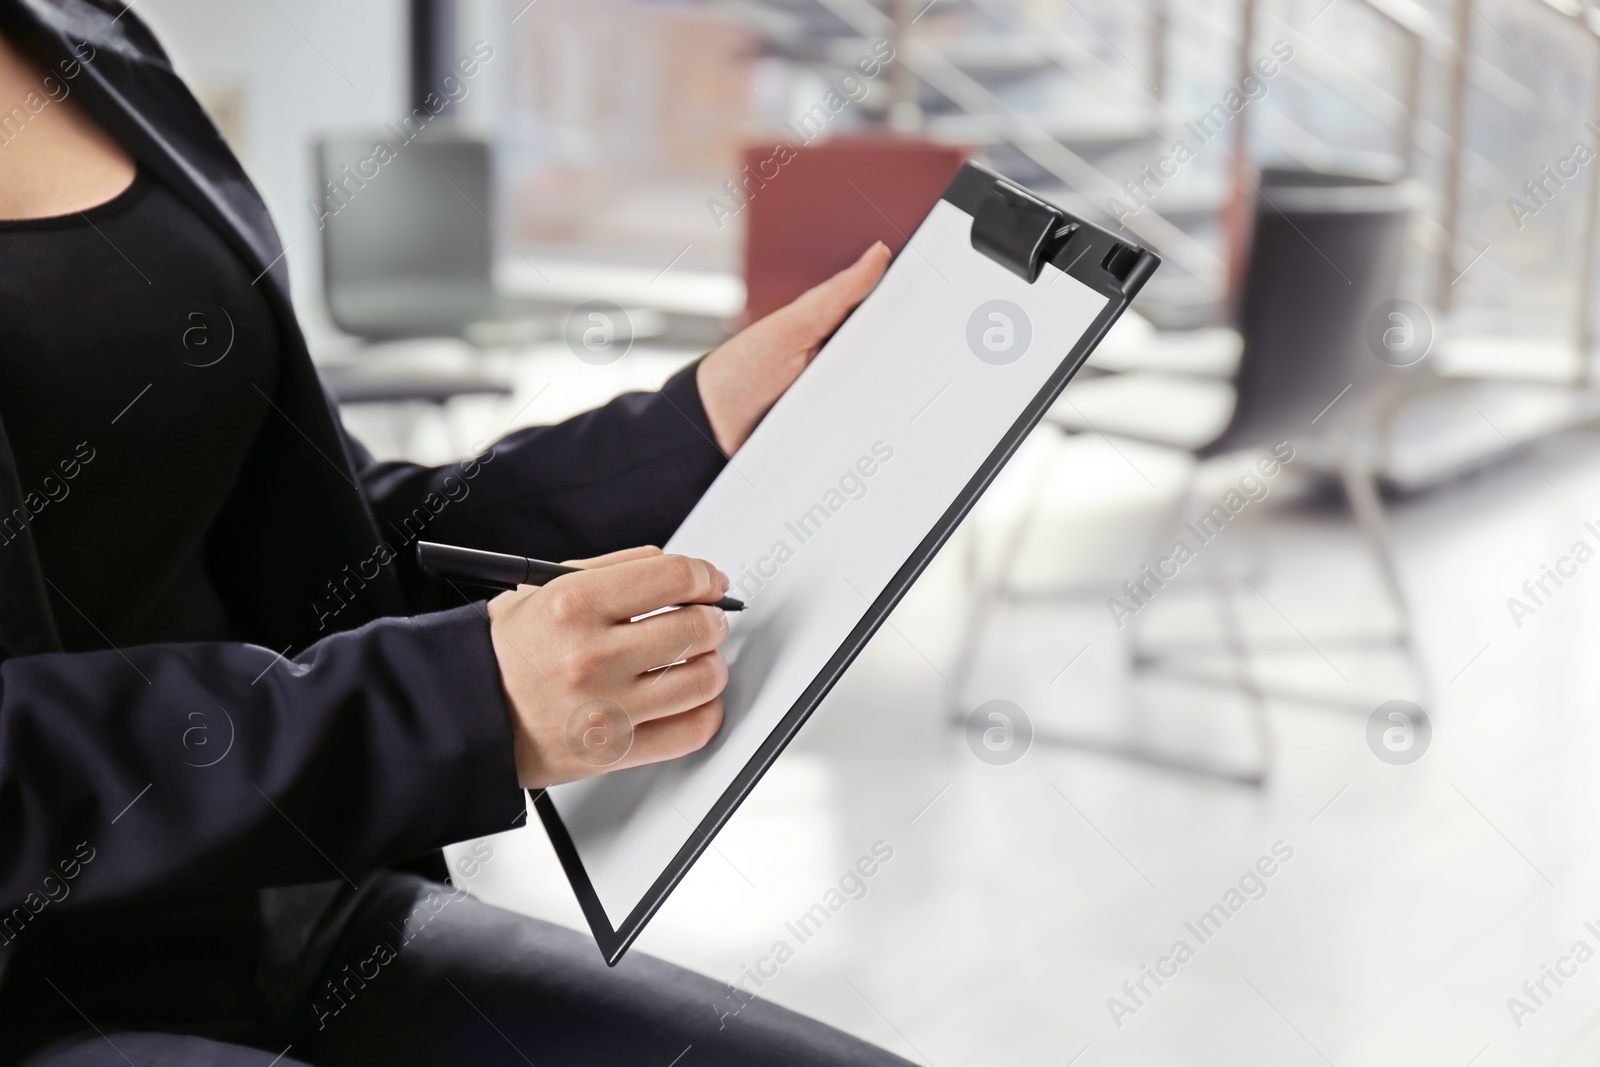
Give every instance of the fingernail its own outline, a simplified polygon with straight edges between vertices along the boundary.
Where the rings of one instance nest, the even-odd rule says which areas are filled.
[[[718,568],[717,573],[721,583],[721,590],[725,593],[731,586],[731,582],[729,576]]]

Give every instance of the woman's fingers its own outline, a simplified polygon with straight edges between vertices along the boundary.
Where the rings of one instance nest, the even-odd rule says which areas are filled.
[[[696,372],[701,400],[718,447],[730,456],[741,446],[761,417],[803,371],[823,343],[879,280],[892,257],[887,247],[879,241],[867,249],[855,263],[744,329],[707,356]]]
[[[698,602],[707,603],[720,599],[726,588],[722,574],[709,561],[677,555],[658,554],[554,579],[545,590],[559,598],[577,598],[581,606],[610,621],[623,621],[666,607]]]
[[[609,566],[638,559],[649,558],[664,554],[658,546],[641,546],[617,551],[591,558],[561,561],[562,565],[590,569]]]
[[[891,258],[889,248],[880,241],[869,247],[855,263],[808,290],[785,308],[776,313],[774,317],[782,316],[784,329],[790,332],[803,348],[814,350],[868,294],[886,269]]]
[[[615,650],[614,661],[620,670],[637,675],[712,651],[722,644],[728,633],[728,618],[722,610],[710,605],[698,604],[659,613],[637,621],[618,625],[610,629],[608,637]]]
[[[722,700],[718,698],[678,714],[642,723],[636,726],[631,747],[625,757],[618,762],[615,769],[656,763],[680,757],[701,749],[716,735],[723,722],[724,710]]]
[[[637,679],[621,697],[621,705],[636,729],[644,723],[676,715],[719,698],[727,683],[728,669],[723,657],[716,653],[708,653],[654,671]]]
[[[555,579],[543,588],[527,587],[495,597],[489,604],[490,636],[512,720],[514,750],[520,783],[531,789],[581,779],[620,766],[637,742],[636,762],[652,762],[700,747],[711,737],[722,717],[719,696],[727,682],[727,665],[714,650],[728,631],[721,612],[705,604],[664,613],[660,620],[632,618],[664,606],[716,599],[726,582],[709,562],[643,549],[584,562],[598,564]]]

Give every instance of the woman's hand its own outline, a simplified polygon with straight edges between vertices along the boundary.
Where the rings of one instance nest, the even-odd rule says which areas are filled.
[[[726,593],[728,579],[707,561],[664,554],[657,548],[638,548],[576,563],[587,571],[500,595],[489,602],[492,641],[511,717],[519,782],[525,788],[539,788],[619,769],[671,759],[702,748],[721,727],[727,666],[717,649],[729,633],[726,616],[711,604]],[[889,249],[879,241],[854,264],[743,331],[710,354],[697,369],[697,385],[719,447],[731,455],[815,355],[820,346],[878,281],[890,259]],[[680,603],[688,606],[634,622],[635,617]]]
[[[512,722],[516,764],[521,787],[540,788],[627,767],[675,758],[705,746],[721,726],[723,711],[720,695],[727,681],[727,666],[717,649],[729,633],[725,614],[713,605],[727,590],[727,577],[705,560],[665,554],[649,546],[573,563],[587,571],[558,577],[543,587],[524,587],[496,596],[489,604],[491,637]],[[633,622],[635,616],[677,604],[693,605]]]
[[[698,391],[720,449],[731,456],[744,442],[759,421],[808,364],[823,343],[880,278],[891,258],[888,247],[878,241],[851,266],[735,335],[703,360],[697,371]]]

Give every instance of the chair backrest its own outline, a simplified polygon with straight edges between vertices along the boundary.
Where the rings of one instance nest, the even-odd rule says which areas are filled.
[[[746,321],[753,321],[782,306],[855,260],[874,239],[881,239],[897,253],[964,162],[968,152],[958,147],[893,136],[838,136],[809,146],[777,146],[767,143],[747,148],[741,180],[744,185]]]
[[[334,323],[347,332],[370,337],[459,335],[467,326],[492,316],[495,303],[492,275],[490,152],[483,141],[432,132],[407,141],[390,130],[326,138],[314,146],[321,201],[324,294]]]
[[[1223,433],[1202,452],[1214,455],[1322,432],[1357,410],[1393,376],[1366,343],[1367,322],[1382,304],[1397,297],[1406,233],[1416,197],[1415,186],[1356,176],[1287,170],[1264,170],[1261,175],[1237,324],[1243,340],[1234,413]],[[1318,417],[1338,397],[1326,419]]]

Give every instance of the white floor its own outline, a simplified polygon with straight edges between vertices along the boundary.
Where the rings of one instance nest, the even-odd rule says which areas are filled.
[[[1260,759],[1238,694],[1129,676],[1127,646],[1098,593],[1003,605],[987,628],[968,684],[954,692],[969,609],[967,552],[993,567],[1007,516],[1031,496],[1045,511],[1017,566],[1023,589],[1118,584],[1156,556],[1158,514],[1184,477],[1174,456],[1093,438],[1037,437],[855,666],[641,938],[638,948],[733,982],[783,939],[795,950],[760,992],[933,1067],[990,1064],[1435,1065],[1581,1064],[1600,1058],[1600,962],[1530,997],[1521,988],[1583,941],[1600,951],[1600,849],[1596,638],[1600,636],[1600,562],[1585,565],[1518,628],[1505,602],[1579,541],[1600,545],[1600,440],[1575,433],[1529,449],[1519,459],[1395,508],[1394,533],[1428,668],[1421,680],[1385,641],[1396,623],[1370,558],[1340,506],[1291,505],[1287,474],[1160,593],[1140,619],[1142,639],[1157,644],[1216,640],[1214,574],[1232,588],[1261,683],[1307,699],[1271,701],[1270,782],[1258,790],[1107,758],[1037,740],[1019,763],[992,767],[970,753],[961,719],[982,701],[1005,697],[1024,708],[1037,731],[1157,743],[1167,752],[1248,766]],[[581,919],[541,830],[491,838],[494,857],[468,885],[488,900],[581,928]],[[1430,750],[1409,767],[1380,762],[1365,741],[1368,713],[1391,698],[1425,699],[1434,730]],[[801,944],[787,928],[880,841],[894,854],[814,937]],[[1292,854],[1204,944],[1188,927],[1274,848]],[[1163,984],[1123,990],[1182,939],[1194,953]],[[1207,471],[1187,516],[1218,499],[1243,463]],[[495,433],[508,412],[484,407],[456,417]],[[543,371],[526,368],[513,407],[533,396]],[[658,381],[670,359],[632,372]],[[1511,996],[1538,1010],[1512,1018]]]

